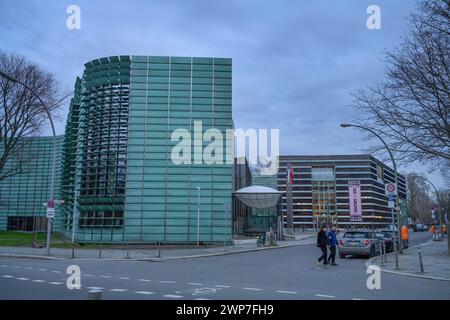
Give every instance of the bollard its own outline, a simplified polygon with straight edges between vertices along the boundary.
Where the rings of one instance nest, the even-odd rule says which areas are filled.
[[[88,300],[101,300],[102,292],[101,290],[90,290],[88,293]]]
[[[387,263],[387,255],[385,243],[384,242],[382,243],[383,247],[383,263]]]
[[[385,266],[384,263],[384,254],[383,247],[384,241],[382,242],[380,242],[380,266],[384,267]]]
[[[130,259],[129,251],[128,244],[126,244],[126,255],[125,259]]]
[[[423,273],[424,273],[424,269],[423,262],[422,258],[421,251],[420,247],[417,248],[418,252],[420,267],[420,272]]]
[[[158,253],[157,258],[161,258],[161,244],[162,243],[158,242]]]
[[[72,244],[71,253],[72,253],[71,258],[74,259],[75,259],[75,252],[74,247]]]

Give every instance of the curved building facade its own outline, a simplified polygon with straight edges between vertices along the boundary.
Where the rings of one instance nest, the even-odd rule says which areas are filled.
[[[135,56],[116,56],[93,60],[85,64],[83,76],[76,81],[74,97],[71,102],[66,128],[63,156],[62,182],[63,209],[62,230],[68,237],[73,236],[77,242],[101,242],[188,243],[197,241],[197,215],[200,211],[200,241],[211,243],[231,240],[231,216],[226,209],[231,203],[232,179],[232,164],[224,163],[205,164],[194,161],[196,156],[192,145],[191,163],[176,164],[171,157],[172,149],[180,142],[172,137],[172,133],[177,129],[195,136],[194,124],[201,123],[202,133],[211,128],[218,129],[226,138],[226,130],[232,128],[231,98],[231,60],[219,58],[167,57]],[[200,190],[200,210],[198,206],[198,186]],[[204,141],[201,146],[206,147],[210,141]],[[229,151],[224,143],[223,154]]]

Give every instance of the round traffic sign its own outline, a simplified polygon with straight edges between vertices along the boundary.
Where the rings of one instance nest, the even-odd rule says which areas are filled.
[[[396,186],[395,188],[395,184],[388,184],[387,189],[389,192],[395,192]]]
[[[47,203],[47,208],[54,208],[54,200],[49,200]]]

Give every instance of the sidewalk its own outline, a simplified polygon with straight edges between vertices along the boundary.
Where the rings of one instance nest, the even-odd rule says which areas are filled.
[[[222,255],[263,250],[282,248],[293,246],[310,245],[315,241],[313,234],[306,234],[301,236],[296,236],[296,240],[286,241],[278,241],[277,246],[267,247],[257,247],[256,243],[256,239],[250,240],[237,240],[235,245],[217,246],[182,248],[178,245],[176,248],[168,246],[161,246],[161,250],[155,249],[132,249],[130,245],[128,251],[124,245],[124,249],[74,249],[75,259],[92,260],[96,260],[100,258],[106,260],[121,260],[125,259],[130,260],[157,261],[194,258]],[[72,249],[51,248],[51,257],[46,255],[46,248],[16,247],[0,247],[0,257],[15,257],[49,259],[72,259]]]
[[[385,272],[408,276],[430,279],[450,281],[450,257],[447,253],[447,238],[442,241],[430,241],[420,246],[413,246],[403,251],[403,254],[399,254],[399,266],[400,270],[395,270],[395,257],[393,253],[387,254],[387,262],[384,267],[380,265],[380,257],[377,257],[368,261],[365,265],[374,264],[380,266],[381,270]],[[419,247],[421,251],[424,270],[424,273],[421,273],[418,251]]]

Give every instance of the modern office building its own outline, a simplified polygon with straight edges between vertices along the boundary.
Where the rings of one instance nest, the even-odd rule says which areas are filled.
[[[5,172],[15,167],[20,161],[21,167],[21,173],[8,177],[0,182],[0,230],[10,230],[31,231],[35,230],[44,231],[46,228],[46,209],[45,205],[49,198],[50,194],[50,187],[54,140],[54,137],[36,137],[21,139],[19,151],[13,158],[9,159],[4,169]],[[61,178],[61,156],[64,136],[56,136],[57,150],[57,162],[55,180],[55,198],[59,199],[60,196],[59,189]],[[55,211],[55,229],[61,228],[60,210],[60,206],[56,204]]]
[[[284,220],[286,226],[286,186],[287,164],[291,162],[294,172],[294,181],[292,194],[293,198],[293,205],[294,227],[317,227],[324,221],[329,221],[337,224],[342,228],[350,225],[367,226],[385,226],[391,223],[391,210],[388,206],[388,199],[385,195],[385,183],[394,181],[394,170],[370,155],[346,155],[296,156],[280,156],[278,176],[278,190],[284,192],[282,199],[282,208]],[[356,223],[350,221],[349,210],[349,181],[360,181],[361,189],[362,221]],[[405,216],[406,193],[405,178],[399,174],[398,179],[399,200],[402,208],[402,215]]]
[[[61,157],[62,166],[60,196],[64,202],[60,209],[61,224],[57,228],[68,237],[74,236],[76,242],[177,243],[197,242],[197,218],[198,206],[197,187],[200,187],[200,241],[207,243],[223,242],[231,239],[232,219],[231,212],[232,172],[233,164],[228,162],[205,163],[202,152],[211,152],[212,156],[229,153],[231,144],[226,138],[226,130],[232,128],[232,59],[214,58],[140,56],[128,56],[124,55],[97,59],[87,62],[82,77],[77,79],[67,121]],[[188,145],[181,164],[173,162],[172,151],[181,142]],[[224,138],[223,143],[213,150],[206,148],[218,137],[204,134],[211,128],[215,128]],[[171,135],[176,130],[183,133],[183,137]],[[2,190],[9,189],[2,181]],[[198,137],[198,124],[201,132]]]

